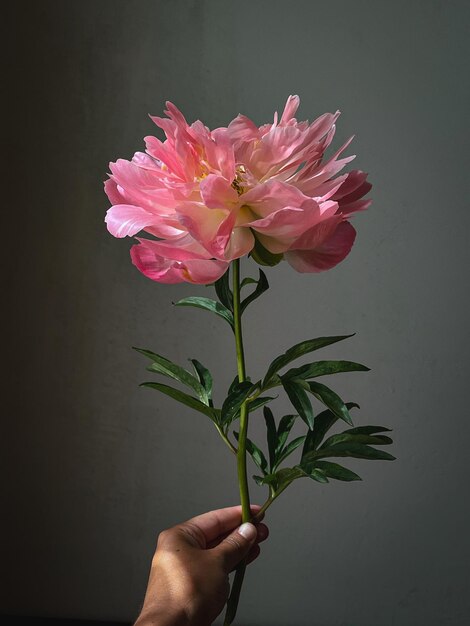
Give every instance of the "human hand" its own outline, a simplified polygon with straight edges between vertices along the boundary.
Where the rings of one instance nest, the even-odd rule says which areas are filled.
[[[209,626],[223,610],[230,592],[229,575],[246,556],[247,564],[256,559],[260,552],[259,543],[268,537],[269,531],[266,525],[258,522],[240,525],[242,520],[241,506],[234,506],[205,513],[161,532],[158,538],[157,548],[152,561],[150,575],[142,611],[134,626]],[[261,507],[257,505],[251,505],[251,512],[254,517]]]

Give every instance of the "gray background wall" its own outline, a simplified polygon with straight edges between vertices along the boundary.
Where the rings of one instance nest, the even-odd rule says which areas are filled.
[[[197,357],[218,373],[218,398],[235,373],[232,340],[224,325],[203,312],[172,308],[171,300],[205,291],[203,287],[158,285],[141,276],[128,261],[129,241],[116,241],[106,232],[103,220],[108,203],[101,189],[109,161],[143,148],[142,136],[157,131],[146,114],[160,114],[167,98],[179,105],[190,120],[201,118],[211,127],[225,124],[240,111],[264,123],[292,92],[302,97],[299,119],[312,119],[325,111],[342,110],[336,144],[354,132],[355,166],[370,171],[374,203],[369,211],[354,218],[359,238],[347,261],[322,275],[297,275],[285,263],[268,273],[272,288],[246,315],[247,359],[252,376],[260,375],[271,357],[298,340],[324,334],[357,332],[355,338],[324,351],[325,356],[360,360],[373,368],[369,374],[347,374],[335,381],[341,395],[362,405],[356,423],[382,423],[394,428],[396,462],[349,462],[365,481],[351,484],[298,481],[268,513],[272,536],[248,574],[239,616],[241,625],[462,626],[469,610],[468,403],[468,286],[470,213],[468,203],[468,9],[465,2],[421,1],[250,2],[66,1],[17,2],[4,16],[9,112],[2,120],[7,139],[9,199],[3,208],[8,224],[3,244],[7,303],[3,445],[3,564],[9,580],[0,588],[4,612],[124,620],[135,618],[143,593],[157,531],[200,512],[238,502],[234,463],[209,422],[138,385],[146,376],[143,360],[129,346],[144,345],[183,363],[187,357]],[[252,418],[251,433],[259,441],[262,430],[260,419]],[[265,492],[253,485],[252,501],[262,502]]]

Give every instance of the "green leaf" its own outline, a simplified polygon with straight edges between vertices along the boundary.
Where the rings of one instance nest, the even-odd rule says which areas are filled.
[[[286,442],[292,428],[298,415],[286,415],[281,418],[278,426],[277,433],[277,438],[276,457],[280,454]]]
[[[309,427],[311,430],[313,427],[313,411],[311,403],[305,390],[299,383],[297,380],[286,380],[282,379],[282,384],[292,404],[297,411],[299,415]]]
[[[360,476],[354,472],[346,468],[339,464],[327,461],[321,460],[317,460],[315,463],[315,467],[323,471],[327,477],[342,481],[360,481],[362,480]]]
[[[303,435],[294,439],[282,450],[281,454],[277,457],[275,465],[273,468],[274,470],[293,452],[305,441],[307,435]]]
[[[255,475],[252,476],[255,481],[257,485],[261,486],[261,485],[265,484],[264,481],[264,477]]]
[[[211,406],[212,409],[214,414],[214,420],[218,426],[222,427],[223,426],[221,420],[221,409],[215,408]]]
[[[255,463],[261,470],[265,475],[267,471],[268,467],[266,458],[264,454],[256,444],[248,438],[246,440],[246,449],[252,458]],[[235,431],[232,431],[238,443],[239,437],[239,433]]]
[[[347,423],[352,426],[353,423],[347,407],[341,398],[332,390],[325,385],[311,380],[308,385],[312,394],[332,411],[338,417]]]
[[[243,403],[257,387],[257,386],[248,381],[244,381],[235,385],[233,390],[227,397],[223,403],[221,412],[222,418],[222,422],[226,425],[230,424],[236,417]]]
[[[304,477],[307,474],[299,467],[295,467],[293,468],[283,468],[273,473],[267,475],[262,479],[261,484],[271,485],[276,492],[285,489],[292,482],[298,478]]]
[[[394,442],[388,437],[367,435],[363,434],[353,434],[345,432],[343,433],[336,434],[328,438],[319,449],[329,448],[339,443],[348,442],[358,443],[372,445],[386,445]]]
[[[266,276],[260,268],[259,273],[259,278],[257,282],[257,285],[254,291],[242,301],[240,305],[240,310],[242,314],[249,304],[260,296],[269,288],[269,284],[267,280]]]
[[[272,267],[278,264],[283,258],[283,254],[276,254],[272,253],[265,248],[259,241],[255,235],[255,244],[253,248],[250,253],[250,255],[259,265],[268,266]]]
[[[326,434],[339,418],[333,412],[328,409],[315,416],[313,430],[309,431],[302,451],[302,459],[308,453],[318,448]],[[347,409],[350,410],[353,408],[359,408],[359,405],[351,402],[346,404]]]
[[[383,432],[391,432],[391,429],[384,427],[378,426],[369,425],[365,426],[361,426],[352,428],[343,432],[354,434],[371,434]]]
[[[306,379],[339,373],[357,371],[370,371],[370,368],[358,363],[348,361],[336,360],[337,361],[324,360],[306,364],[300,367],[288,370],[283,376],[283,378],[299,378]]]
[[[209,402],[212,398],[213,379],[211,374],[208,369],[203,366],[200,362],[195,359],[189,359],[193,366],[199,381],[206,391]]]
[[[137,348],[133,348],[138,352],[152,360],[152,365],[147,368],[147,370],[164,375],[184,384],[192,389],[203,402],[208,405],[209,403],[209,398],[205,388],[190,372],[174,363],[168,359],[148,350]]]
[[[210,311],[214,313],[227,321],[233,329],[234,327],[234,322],[233,315],[230,310],[226,308],[223,304],[211,299],[202,297],[197,297],[189,296],[191,297],[184,298],[175,303],[175,306],[192,306]]]
[[[395,460],[394,456],[382,450],[378,450],[367,445],[359,443],[343,442],[344,443],[339,443],[329,448],[323,448],[307,454],[304,460],[308,461],[312,458],[339,457],[350,457],[376,460]]]
[[[221,303],[231,312],[233,312],[233,295],[231,291],[229,281],[230,279],[229,274],[229,270],[227,270],[222,277],[217,280],[214,284],[215,290],[218,297]]]
[[[275,399],[278,398],[276,397],[260,396],[248,403],[248,409],[250,413],[251,413]]]
[[[227,392],[227,396],[228,396],[233,392],[234,392],[237,387],[240,384],[239,381],[238,373],[234,378],[229,387]]]
[[[240,286],[241,290],[242,289],[246,286],[252,284],[257,284],[258,282],[259,281],[255,279],[250,277],[246,277],[241,281]]]
[[[275,358],[272,362],[269,367],[263,383],[264,388],[266,385],[277,372],[294,360],[304,355],[319,349],[343,340],[352,337],[356,333],[344,336],[335,336],[315,338],[301,342],[291,347],[283,354]]]
[[[277,471],[276,474],[278,478],[279,488],[289,484],[295,480],[304,476],[303,471],[298,467],[294,467],[292,468],[283,468]]]
[[[276,458],[277,434],[275,422],[273,414],[269,407],[265,406],[263,410],[263,413],[266,425],[267,434],[267,438],[269,457],[269,465],[271,471],[272,469]]]
[[[307,476],[318,482],[323,483],[328,483],[329,481],[325,473],[325,472],[320,469],[316,469],[314,468],[308,473],[306,473]]]
[[[152,388],[165,394],[173,398],[191,408],[204,414],[209,417],[214,421],[217,421],[215,413],[212,409],[195,398],[177,389],[163,384],[152,382],[144,382],[140,386]]]

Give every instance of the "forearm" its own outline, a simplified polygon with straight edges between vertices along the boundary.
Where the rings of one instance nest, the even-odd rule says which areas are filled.
[[[163,609],[160,607],[152,607],[148,608],[144,607],[134,626],[193,626],[189,621],[187,616],[183,611],[167,610]]]

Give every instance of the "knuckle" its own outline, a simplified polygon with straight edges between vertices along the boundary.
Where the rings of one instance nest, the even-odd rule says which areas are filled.
[[[227,544],[231,547],[238,551],[242,550],[244,546],[243,541],[240,539],[235,535],[229,535],[229,536],[225,538],[224,542]]]
[[[202,530],[194,522],[188,521],[183,524],[177,527],[178,531],[183,534],[188,538],[198,547],[204,549],[206,546],[206,541],[205,536]]]
[[[171,535],[171,529],[162,529],[164,530],[160,531],[157,537],[157,546],[161,545],[161,544],[165,543]]]

